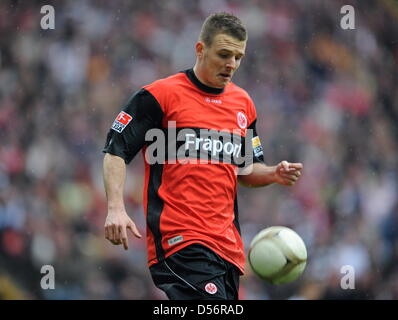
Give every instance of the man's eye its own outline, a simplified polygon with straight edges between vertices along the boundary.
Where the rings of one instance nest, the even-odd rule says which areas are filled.
[[[220,54],[218,55],[222,58],[228,58],[228,54]]]

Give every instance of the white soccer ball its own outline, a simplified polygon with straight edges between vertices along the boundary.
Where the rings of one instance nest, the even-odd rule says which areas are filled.
[[[260,231],[253,239],[250,245],[248,256],[248,260],[254,273],[263,279],[273,284],[283,284],[291,282],[297,279],[303,272],[305,268],[307,260],[307,252],[305,244],[301,237],[294,231],[289,228],[281,226],[273,226]]]

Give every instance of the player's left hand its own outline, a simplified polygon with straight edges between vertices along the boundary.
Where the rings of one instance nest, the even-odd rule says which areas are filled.
[[[276,166],[275,175],[275,182],[282,185],[289,186],[293,186],[299,178],[301,175],[301,170],[303,169],[303,165],[300,163],[290,163],[286,161],[282,161]]]

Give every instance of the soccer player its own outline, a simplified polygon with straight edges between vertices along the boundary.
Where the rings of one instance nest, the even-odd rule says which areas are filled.
[[[256,112],[254,104],[247,92],[230,81],[245,55],[247,32],[239,18],[229,13],[215,13],[205,20],[198,40],[195,45],[196,61],[194,67],[145,86],[132,96],[114,121],[106,140],[103,170],[108,209],[105,225],[105,238],[115,245],[122,245],[128,250],[127,228],[138,238],[142,237],[135,224],[126,211],[123,198],[126,166],[141,149],[144,153],[152,144],[144,138],[150,130],[159,129],[164,133],[172,122],[178,135],[186,130],[182,140],[177,138],[170,142],[170,136],[166,132],[168,144],[182,145],[183,151],[197,151],[197,158],[203,162],[203,153],[211,158],[206,164],[193,161],[170,161],[174,158],[181,159],[181,153],[170,154],[164,162],[152,162],[145,158],[144,210],[147,224],[146,235],[148,254],[148,264],[152,278],[156,286],[165,292],[169,299],[238,299],[239,277],[244,272],[245,256],[239,227],[237,199],[237,182],[250,187],[258,187],[276,183],[287,186],[293,186],[300,176],[303,167],[301,163],[290,163],[284,160],[275,166],[267,166],[264,162],[260,140],[256,133]],[[252,155],[252,161],[243,165],[236,164],[236,157],[245,150]],[[249,138],[249,148],[242,147],[242,141]],[[200,135],[204,129],[208,133],[207,138]],[[217,133],[217,138],[208,132]],[[228,133],[232,138],[229,142]]]

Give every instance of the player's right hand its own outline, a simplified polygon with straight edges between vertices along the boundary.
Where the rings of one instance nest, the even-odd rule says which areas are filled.
[[[131,231],[135,237],[140,238],[142,237],[133,221],[127,214],[125,211],[112,211],[114,212],[109,211],[105,223],[105,238],[111,242],[112,244],[117,245],[123,244],[124,249],[126,250],[128,249],[128,245],[127,228]]]

